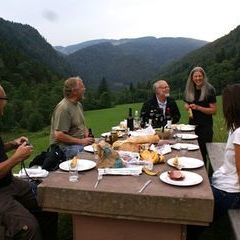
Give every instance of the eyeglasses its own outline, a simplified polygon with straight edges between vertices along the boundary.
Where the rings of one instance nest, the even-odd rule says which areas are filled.
[[[171,87],[167,86],[160,86],[157,88],[165,89],[169,89]]]
[[[8,100],[8,97],[0,97],[0,100]]]

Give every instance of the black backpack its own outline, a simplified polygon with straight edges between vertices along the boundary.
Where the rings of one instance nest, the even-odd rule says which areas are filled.
[[[65,154],[57,144],[51,144],[47,150],[48,151],[44,151],[38,155],[30,162],[29,167],[31,167],[35,165],[42,166],[42,169],[44,169],[48,171],[52,171],[56,170],[61,162],[66,161],[66,157]]]

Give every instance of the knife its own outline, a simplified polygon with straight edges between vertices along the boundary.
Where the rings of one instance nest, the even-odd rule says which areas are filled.
[[[141,193],[152,181],[153,180],[148,180],[138,192]]]

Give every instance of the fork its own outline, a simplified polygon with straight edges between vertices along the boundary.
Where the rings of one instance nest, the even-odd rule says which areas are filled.
[[[97,187],[99,183],[101,179],[102,181],[103,175],[98,173],[98,175],[97,180],[94,186],[94,188],[98,188]]]

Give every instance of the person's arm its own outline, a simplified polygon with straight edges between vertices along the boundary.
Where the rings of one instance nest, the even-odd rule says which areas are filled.
[[[189,107],[193,110],[199,111],[205,114],[210,115],[215,114],[217,110],[217,106],[216,103],[209,103],[209,107],[205,107],[198,105],[194,104],[190,104]]]
[[[32,146],[26,146],[26,142],[23,143],[23,144],[19,146],[12,156],[5,161],[0,163],[0,179],[7,175],[11,169],[20,162],[24,160],[29,157],[32,152]]]
[[[85,145],[89,145],[93,143],[94,143],[94,138],[88,137],[83,138],[81,139],[73,137],[61,131],[56,131],[55,129],[54,134],[55,139],[59,142],[62,142],[68,144],[76,144]]]
[[[235,158],[236,167],[239,180],[240,183],[240,145],[238,144],[234,144]]]

